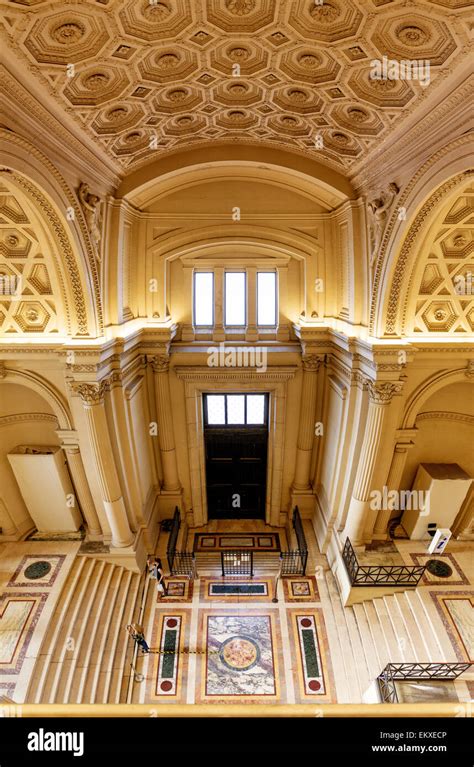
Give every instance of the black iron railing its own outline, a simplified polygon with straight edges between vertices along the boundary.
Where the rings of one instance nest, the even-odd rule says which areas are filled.
[[[184,575],[190,578],[197,578],[197,575],[195,563],[195,557],[194,553],[185,551],[183,552],[175,550],[173,558],[172,567],[170,570],[170,575]]]
[[[179,507],[175,507],[170,534],[167,547],[167,556],[170,574],[173,574],[173,567],[176,550],[176,545],[179,533],[181,523]]]
[[[352,585],[355,586],[416,586],[422,577],[426,566],[387,565],[359,565],[355,552],[349,539],[347,537],[342,554],[342,557]]]
[[[285,551],[280,553],[281,565],[281,576],[296,575],[305,575],[308,557],[308,549],[301,518],[297,505],[293,511],[292,523],[297,538],[298,548]]]
[[[301,552],[298,550],[293,550],[289,551],[280,552],[281,566],[281,576],[304,575],[307,561],[307,552]]]
[[[383,703],[399,703],[396,687],[396,681],[436,680],[441,681],[454,680],[474,664],[468,662],[464,663],[446,663],[412,663],[388,664],[377,678],[377,682],[381,695]]]
[[[253,550],[233,550],[231,551],[221,551],[221,562],[222,576],[244,576],[253,577]]]

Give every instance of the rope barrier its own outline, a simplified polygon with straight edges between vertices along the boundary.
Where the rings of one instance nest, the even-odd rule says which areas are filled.
[[[219,651],[214,650],[192,650],[185,649],[177,651],[171,650],[149,650],[149,654],[219,654]],[[142,654],[147,654],[146,652]]]

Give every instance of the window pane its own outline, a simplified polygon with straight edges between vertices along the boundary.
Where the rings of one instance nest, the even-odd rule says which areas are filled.
[[[220,425],[225,424],[225,395],[207,395],[206,399],[207,407],[207,418],[208,424],[215,425]]]
[[[256,425],[263,425],[265,422],[265,411],[264,407],[265,403],[265,395],[247,395],[247,424]]]
[[[275,326],[277,324],[276,311],[276,273],[272,272],[257,272],[257,322],[258,326],[265,325]]]
[[[227,395],[227,424],[245,424],[245,412],[244,395]]]
[[[246,303],[245,290],[246,286],[245,273],[225,272],[225,326],[244,326],[246,323]]]
[[[214,290],[213,288],[213,273],[196,272],[194,275],[194,322],[195,326],[213,326],[213,321]]]

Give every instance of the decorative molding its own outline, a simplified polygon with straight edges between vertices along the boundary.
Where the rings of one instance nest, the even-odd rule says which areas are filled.
[[[376,404],[386,404],[390,403],[393,397],[401,392],[403,386],[403,382],[375,382],[369,379],[365,379],[365,384],[369,394],[370,401]]]
[[[204,367],[184,367],[178,366],[173,369],[179,379],[192,382],[213,381],[223,381],[221,382],[235,381],[243,383],[258,381],[273,382],[286,381],[294,377],[298,369],[297,365],[289,366],[269,368],[264,372],[257,372],[253,369],[249,368],[228,368],[224,369]]]
[[[36,421],[45,421],[57,425],[59,421],[55,415],[46,413],[20,413],[22,414],[17,414],[0,417],[0,427],[11,425],[17,423]]]
[[[470,379],[474,379],[474,359],[472,359],[468,361],[467,366],[465,372],[465,376]]]
[[[313,354],[306,354],[302,356],[303,368],[305,372],[318,372],[320,368],[324,361],[324,357]]]
[[[388,186],[387,190],[380,192],[379,196],[373,199],[367,203],[367,209],[370,215],[369,226],[370,256],[370,266],[373,267],[387,222],[390,211],[400,190],[397,184],[392,181]]]
[[[418,414],[415,422],[426,420],[442,420],[460,422],[473,426],[474,424],[474,416],[467,414],[453,412],[439,411],[427,411]]]
[[[9,142],[15,144],[28,153],[34,155],[48,172],[62,191],[75,214],[75,219],[79,225],[83,238],[94,291],[95,305],[95,310],[97,318],[98,332],[102,332],[104,328],[99,276],[93,250],[85,220],[77,199],[60,173],[47,157],[19,135],[7,130],[0,130],[0,138],[5,142],[4,149]],[[45,213],[46,219],[55,223],[55,233],[58,238],[61,249],[66,248],[65,253],[69,271],[71,265],[74,274],[71,278],[75,301],[77,292],[80,303],[76,308],[77,316],[86,327],[84,335],[88,335],[87,328],[87,320],[82,290],[74,256],[72,252],[68,235],[50,204],[37,188],[18,173],[8,174],[14,179],[35,198]]]
[[[168,372],[169,368],[170,357],[165,355],[159,355],[155,356],[147,356],[147,361],[152,367],[154,373],[159,373]]]
[[[70,381],[69,384],[72,392],[80,396],[85,405],[92,406],[103,403],[106,389],[107,389],[107,381],[105,381],[90,383],[85,383]]]

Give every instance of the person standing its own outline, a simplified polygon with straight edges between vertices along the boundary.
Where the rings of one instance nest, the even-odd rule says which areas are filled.
[[[139,624],[135,623],[127,626],[127,630],[141,650],[143,654],[150,652],[149,647],[145,639],[144,635],[144,631],[143,627]]]

